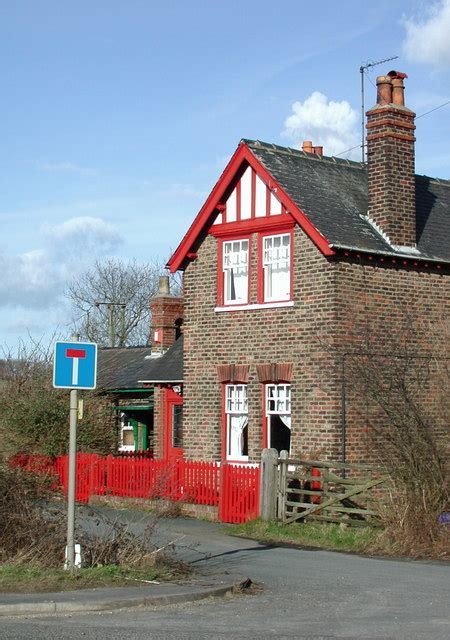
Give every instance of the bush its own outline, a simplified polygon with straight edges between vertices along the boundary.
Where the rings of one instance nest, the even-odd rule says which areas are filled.
[[[7,354],[5,359],[1,362],[0,409],[0,436],[4,455],[9,456],[21,451],[53,456],[67,453],[69,436],[69,390],[54,389],[52,385],[52,356],[49,349],[35,348],[22,348],[17,359]],[[117,437],[114,415],[110,405],[94,392],[84,392],[84,415],[78,426],[77,446],[80,451],[108,454],[115,449]]]
[[[50,562],[63,562],[64,544],[64,528],[60,521],[49,522],[43,518],[42,502],[49,496],[49,487],[52,479],[48,476],[26,472],[16,468],[8,468],[5,464],[0,464],[0,561],[28,562],[32,561],[46,565]]]
[[[0,463],[0,560],[2,564],[30,565],[34,566],[59,568],[63,566],[67,532],[65,508],[62,503],[50,503],[50,487],[55,481],[52,475],[36,474],[9,467]],[[164,575],[185,573],[185,567],[172,559],[167,552],[171,545],[158,549],[153,542],[154,530],[159,516],[156,516],[150,521],[142,535],[137,536],[124,524],[108,517],[93,508],[83,507],[83,522],[89,526],[82,527],[81,517],[77,524],[75,535],[76,542],[81,545],[83,567],[117,566],[126,569],[144,569],[164,567]]]

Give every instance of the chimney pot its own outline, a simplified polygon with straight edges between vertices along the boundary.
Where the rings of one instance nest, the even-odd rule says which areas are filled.
[[[302,149],[304,152],[313,153],[313,150],[312,141],[304,141],[302,147]]]
[[[403,78],[397,77],[392,79],[392,103],[398,106],[404,106],[404,87]]]
[[[170,295],[170,285],[169,276],[165,275],[163,275],[159,277],[159,284],[158,295]]]
[[[323,146],[315,146],[313,149],[315,154],[321,156],[322,158],[323,154]]]
[[[377,105],[383,105],[392,103],[392,81],[391,77],[387,76],[378,76],[376,80],[377,88]]]

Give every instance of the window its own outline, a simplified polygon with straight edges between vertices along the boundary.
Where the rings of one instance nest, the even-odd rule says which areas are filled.
[[[223,241],[223,267],[224,289],[224,304],[246,304],[248,301],[248,275],[249,271],[248,267],[249,259],[249,240],[243,240]]]
[[[119,451],[126,452],[135,451],[135,439],[133,425],[130,419],[123,413],[121,413],[120,420],[120,438]]]
[[[225,405],[226,423],[226,459],[236,461],[248,461],[248,414],[247,385],[241,384],[237,385],[226,385]]]
[[[264,302],[280,301],[290,300],[291,296],[291,253],[290,248],[291,240],[291,236],[288,232],[287,234],[268,236],[263,237],[262,257],[263,279],[263,298]]]
[[[283,450],[290,452],[291,432],[291,388],[289,384],[266,384],[266,399],[265,404],[267,428],[267,447],[277,449],[279,453]]]
[[[183,448],[183,430],[182,426],[183,418],[183,404],[173,404],[172,425],[172,448]]]

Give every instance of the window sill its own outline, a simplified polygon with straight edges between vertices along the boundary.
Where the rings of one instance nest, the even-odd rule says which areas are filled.
[[[290,307],[294,306],[294,301],[290,300],[291,301],[272,302],[257,304],[234,305],[220,306],[215,307],[214,311],[217,312],[244,311],[250,311],[277,308]]]

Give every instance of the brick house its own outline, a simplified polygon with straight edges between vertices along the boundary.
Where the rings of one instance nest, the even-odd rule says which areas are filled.
[[[426,323],[439,339],[439,327],[450,317],[450,181],[414,175],[415,114],[404,105],[403,73],[392,72],[377,79],[377,104],[367,112],[367,164],[323,156],[322,149],[305,141],[302,151],[243,139],[168,264],[171,271],[184,270],[184,295],[183,454],[190,459],[256,462],[264,446],[290,450],[294,454],[314,454],[336,459],[360,460],[370,458],[370,441],[354,407],[343,407],[345,355],[354,348],[360,333],[367,330],[381,353],[388,355],[404,329],[406,316]],[[171,437],[163,431],[172,428],[167,416],[167,389],[155,387],[155,427],[161,456]],[[417,339],[417,352],[430,348],[422,337]],[[443,355],[450,356],[448,342],[438,345]]]
[[[159,286],[159,292],[150,302],[152,314],[151,345],[147,346],[115,348],[103,348],[99,350],[98,365],[98,392],[104,399],[105,405],[114,411],[117,433],[117,451],[121,453],[146,452],[151,457],[164,455],[171,458],[180,455],[181,421],[181,386],[183,379],[183,338],[180,334],[183,314],[183,299],[171,294],[168,276],[161,276]],[[163,419],[158,404],[155,410],[154,399],[155,388],[164,396],[164,415],[171,420],[170,426],[161,424],[158,433],[155,428],[155,413],[157,419]],[[170,432],[172,440],[159,441]],[[175,434],[171,431],[175,425]]]

